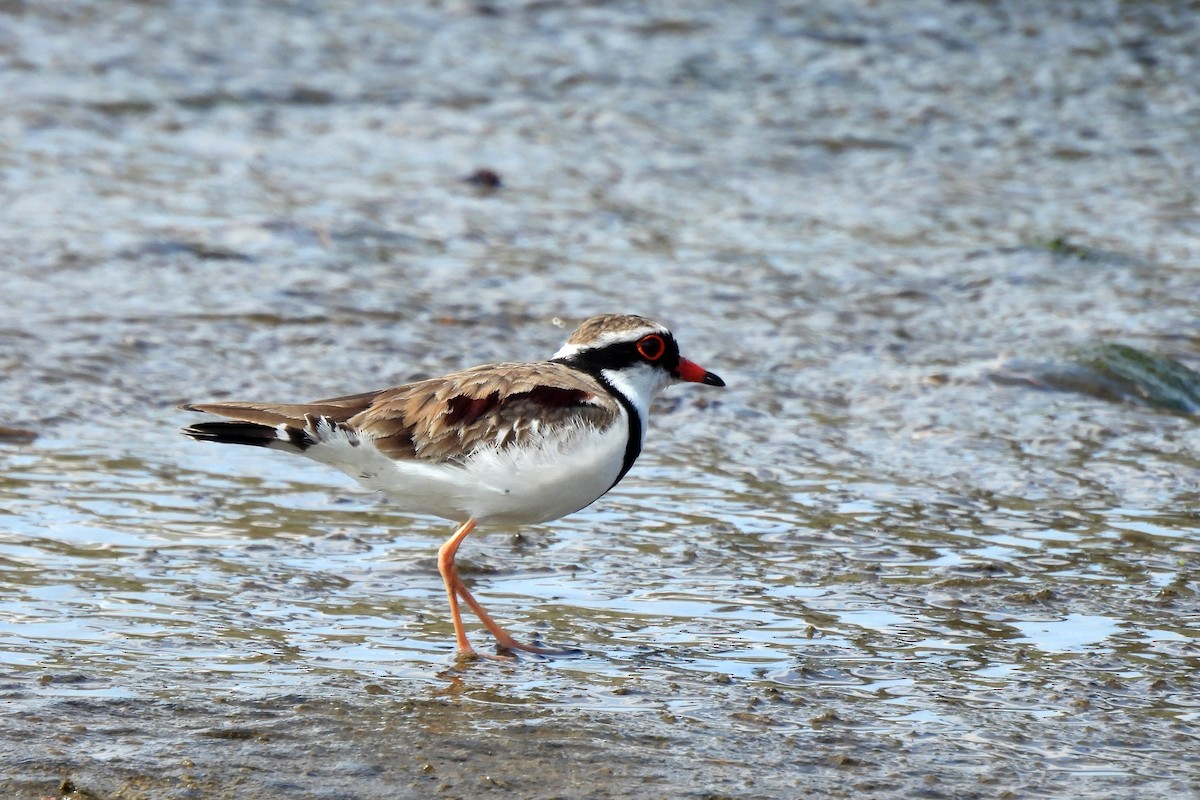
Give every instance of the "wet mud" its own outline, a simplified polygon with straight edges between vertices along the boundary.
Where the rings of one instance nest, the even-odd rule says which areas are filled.
[[[1200,436],[1197,424],[1200,36],[1188,3],[910,3],[254,3],[0,4],[0,293],[0,795],[17,799],[507,797],[538,798],[1181,798],[1200,791]],[[435,556],[448,524],[399,514],[323,467],[279,454],[188,442],[178,402],[215,399],[303,400],[369,390],[483,362],[548,357],[578,320],[605,310],[641,313],[671,324],[685,354],[728,381],[720,393],[679,386],[654,405],[646,451],[623,484],[585,511],[548,525],[477,530],[459,555],[471,589],[515,635],[582,649],[579,657],[457,663]]]

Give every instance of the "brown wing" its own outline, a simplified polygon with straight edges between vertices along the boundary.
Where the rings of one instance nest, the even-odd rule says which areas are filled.
[[[373,440],[376,446],[391,457],[448,460],[465,455],[486,442],[505,447],[525,441],[539,429],[577,421],[603,427],[619,415],[619,405],[594,379],[569,367],[551,362],[535,364],[500,364],[483,366],[377,393],[368,407],[348,420],[347,424]]]
[[[374,397],[381,395],[381,390],[357,395],[298,404],[259,403],[238,401],[182,404],[180,409],[214,414],[241,421],[273,426],[284,424],[303,427],[306,415],[329,418],[333,422],[343,422],[368,407]]]
[[[301,431],[311,427],[312,418],[324,418],[369,437],[382,452],[397,459],[449,460],[465,455],[485,442],[505,446],[525,441],[540,427],[567,424],[573,420],[600,426],[608,425],[620,412],[619,404],[592,377],[553,361],[534,364],[515,363],[487,365],[390,389],[300,404],[230,402],[187,404],[184,409],[211,413],[240,421],[270,426],[286,425]]]

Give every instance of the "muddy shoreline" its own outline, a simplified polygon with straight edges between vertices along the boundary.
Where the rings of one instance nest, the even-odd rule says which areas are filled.
[[[1177,798],[1200,793],[1200,605],[1197,296],[1200,35],[1189,3],[989,3],[916,1],[724,4],[362,3],[5,4],[0,9],[0,259],[5,273],[0,345],[0,795],[23,799],[464,797],[482,793],[532,798]],[[186,441],[178,402],[240,397],[298,400],[361,392],[484,362],[548,357],[578,320],[603,311],[639,312],[670,324],[686,353],[729,382],[719,397],[674,390],[654,406],[646,449],[623,484],[585,511],[549,525],[473,532],[459,559],[472,591],[516,634],[582,648],[581,658],[457,665],[435,558],[446,524],[402,515],[316,464]]]

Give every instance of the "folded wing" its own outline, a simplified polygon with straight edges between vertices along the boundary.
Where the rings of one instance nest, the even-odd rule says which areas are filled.
[[[269,447],[301,452],[335,435],[355,441],[366,439],[390,458],[441,461],[462,459],[483,444],[505,448],[565,425],[607,426],[620,412],[620,406],[594,378],[562,364],[547,362],[536,364],[492,364],[390,389],[300,404],[233,402],[188,404],[181,408],[224,416],[232,422],[202,422],[184,429],[183,433],[197,439]]]

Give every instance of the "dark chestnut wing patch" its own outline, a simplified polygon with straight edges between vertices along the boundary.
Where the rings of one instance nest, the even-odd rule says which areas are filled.
[[[483,397],[472,397],[465,394],[447,398],[444,423],[451,425],[470,425],[488,415],[496,412],[504,405],[525,402],[550,409],[559,409],[582,404],[592,396],[587,392],[582,390],[543,385],[535,387],[528,391],[510,394],[503,398],[497,390]]]
[[[499,391],[494,391],[488,395],[478,398],[462,395],[447,398],[446,403],[445,423],[451,425],[468,425],[499,408],[501,401]]]
[[[585,390],[546,385],[537,386],[526,392],[520,393],[516,396],[526,398],[533,403],[550,408],[563,408],[581,404],[591,399],[592,395]]]

